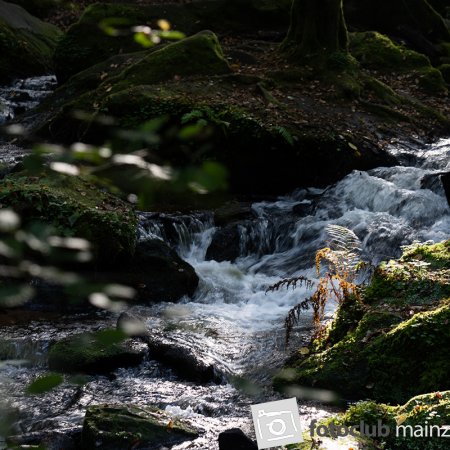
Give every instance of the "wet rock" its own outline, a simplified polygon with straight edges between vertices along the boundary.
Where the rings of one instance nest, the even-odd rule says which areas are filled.
[[[220,433],[218,438],[219,444],[219,450],[257,450],[257,446],[255,442],[245,435],[241,429],[237,428],[233,428]]]
[[[309,215],[313,213],[314,207],[313,203],[310,201],[304,201],[299,203],[298,203],[293,206],[292,211],[294,214],[303,217]]]
[[[178,375],[182,378],[188,380],[202,383],[213,382],[219,383],[223,381],[223,376],[215,366],[213,360],[209,357],[201,353],[201,349],[194,349],[181,340],[177,340],[175,336],[165,336],[161,333],[157,333],[151,332],[144,339],[148,345],[150,352],[150,358],[157,360],[170,367]]]
[[[428,189],[434,192],[439,195],[445,195],[449,204],[450,204],[450,172],[446,173],[438,173],[428,174],[424,176],[421,180],[421,189]]]
[[[441,175],[441,180],[445,193],[447,200],[450,206],[450,172]]]
[[[131,340],[121,340],[119,334],[112,330],[103,330],[98,332],[77,334],[63,339],[57,342],[50,348],[48,361],[50,370],[53,370],[70,373],[107,373],[119,367],[127,367],[139,364],[144,357],[147,351],[144,345]]]
[[[153,406],[117,405],[98,405],[91,406],[87,409],[83,424],[82,437],[82,448],[88,450],[95,450],[99,448],[107,450],[127,450],[131,448],[159,449],[165,446],[170,447],[184,441],[195,439],[199,434],[187,424],[177,419],[172,418],[161,410]]]
[[[230,202],[220,207],[214,211],[214,221],[217,226],[227,225],[227,224],[256,217],[255,213],[252,209],[251,203],[235,202]]]
[[[0,82],[5,83],[17,77],[23,77],[48,73],[52,67],[52,54],[58,39],[62,33],[54,26],[43,22],[32,16],[20,6],[2,1],[0,1]]]
[[[161,240],[157,239],[150,239],[138,242],[134,256],[118,269],[121,271],[116,273],[116,279],[134,287],[138,293],[138,301],[146,303],[164,301],[176,301],[180,299],[184,296],[192,296],[197,288],[199,279],[193,267],[179,257],[177,253]]]
[[[206,260],[214,260],[219,262],[226,261],[235,261],[240,255],[240,247],[241,225],[238,223],[233,223],[217,230],[213,235],[211,243],[208,248],[206,254]]]

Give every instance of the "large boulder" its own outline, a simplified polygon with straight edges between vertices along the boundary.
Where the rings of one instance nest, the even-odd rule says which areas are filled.
[[[189,296],[193,295],[198,285],[199,279],[193,267],[179,257],[177,253],[161,240],[157,239],[149,239],[138,242],[134,256],[119,267],[119,271],[115,275],[115,279],[133,287],[137,290],[139,301],[144,303],[166,301],[174,302],[180,299],[185,295]]]
[[[119,333],[113,330],[103,330],[98,332],[73,335],[58,341],[52,345],[49,352],[48,363],[51,370],[59,371],[67,373],[79,373],[100,374],[107,373],[117,368],[133,366],[139,364],[142,360],[146,353],[145,345],[129,340],[123,340],[123,336]]]
[[[17,77],[24,77],[49,73],[52,71],[52,55],[58,40],[61,36],[61,32],[54,26],[43,22],[32,16],[20,6],[0,0],[0,82],[5,83]]]
[[[185,423],[177,419],[172,418],[155,406],[119,405],[99,405],[91,406],[87,409],[83,424],[82,437],[82,448],[88,450],[95,450],[99,448],[107,450],[127,450],[131,448],[143,448],[152,449],[167,448],[185,441],[195,439],[199,434]]]

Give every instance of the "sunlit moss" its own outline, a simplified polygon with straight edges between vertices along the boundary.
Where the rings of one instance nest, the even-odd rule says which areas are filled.
[[[128,205],[117,198],[99,189],[82,177],[71,176],[60,174],[46,170],[37,175],[31,176],[25,172],[11,175],[1,181],[0,201],[3,205],[12,207],[21,217],[25,224],[34,221],[40,221],[54,225],[59,233],[63,236],[75,236],[84,238],[91,242],[96,253],[97,258],[108,264],[114,262],[121,256],[129,256],[133,254],[136,240],[136,232],[137,220],[135,214]]]

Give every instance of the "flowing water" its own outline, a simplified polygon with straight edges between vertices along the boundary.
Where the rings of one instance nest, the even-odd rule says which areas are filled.
[[[8,121],[13,119],[18,115],[30,109],[35,107],[47,96],[52,93],[56,86],[56,77],[51,75],[42,76],[16,80],[10,86],[4,87],[0,87],[0,125]]]
[[[400,145],[391,149],[402,165],[389,168],[379,168],[366,172],[355,171],[336,184],[325,189],[302,189],[271,202],[262,202],[251,205],[253,218],[239,224],[239,256],[235,262],[206,261],[206,252],[216,230],[211,213],[169,216],[142,214],[139,231],[140,239],[157,238],[168,241],[196,270],[201,280],[194,299],[185,299],[178,304],[166,303],[132,308],[132,312],[144,319],[149,330],[169,335],[173,341],[186,343],[197,355],[210,360],[226,378],[223,384],[199,384],[183,381],[167,368],[148,357],[139,367],[115,370],[114,376],[93,376],[82,387],[66,383],[41,396],[25,396],[24,389],[32,378],[46,371],[46,354],[52,341],[72,333],[115,325],[117,316],[100,312],[94,318],[68,317],[55,322],[33,323],[26,327],[5,327],[0,332],[0,356],[5,360],[0,367],[1,393],[18,412],[13,428],[15,433],[31,436],[38,432],[73,434],[79,431],[85,409],[88,405],[107,402],[118,403],[156,404],[171,413],[185,418],[204,433],[188,447],[192,449],[217,449],[217,436],[220,431],[234,426],[252,434],[249,404],[279,398],[270,389],[270,378],[288,355],[284,345],[283,320],[290,308],[310,294],[306,287],[266,293],[267,287],[286,276],[303,275],[314,279],[314,254],[328,242],[325,230],[329,223],[351,228],[361,240],[364,258],[374,263],[400,254],[402,246],[414,241],[443,240],[450,235],[450,210],[439,177],[440,172],[450,171],[450,140],[442,140],[436,144],[419,150]],[[330,410],[316,399],[326,400],[323,392],[312,392],[312,398],[305,397],[299,400],[303,421],[329,414]],[[311,329],[311,318],[307,311],[294,335],[295,346],[307,342]],[[329,303],[326,316],[331,317],[336,305]],[[179,444],[173,450],[187,447]]]

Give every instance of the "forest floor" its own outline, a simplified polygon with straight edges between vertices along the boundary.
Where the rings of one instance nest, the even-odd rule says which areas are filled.
[[[206,89],[208,81],[192,81],[192,91],[201,98],[203,92],[209,103],[219,103],[225,100],[227,104],[242,107],[264,122],[284,126],[289,129],[293,125],[307,131],[321,127],[323,132],[332,131],[355,136],[359,142],[370,141],[381,148],[398,141],[430,141],[449,131],[450,123],[444,124],[431,115],[419,110],[413,102],[380,107],[379,100],[371,92],[363,89],[359,98],[342,98],[333,84],[321,82],[313,71],[303,71],[297,78],[298,69],[283,58],[278,51],[283,34],[270,32],[249,30],[247,34],[223,33],[219,35],[221,45],[234,73],[239,76],[229,90],[217,89]],[[450,104],[447,95],[431,95],[419,87],[417,77],[409,73],[369,70],[361,67],[362,76],[370,76],[384,83],[405,99],[412,99],[448,118],[450,114]],[[85,8],[96,0],[84,0],[52,10],[44,19],[65,29],[77,20]],[[137,0],[133,3],[145,5],[168,3],[161,0]],[[278,77],[280,73],[287,74],[288,82],[272,82],[274,73]],[[176,88],[179,79],[166,82],[168,86]],[[171,0],[171,3],[187,3],[187,0]]]

